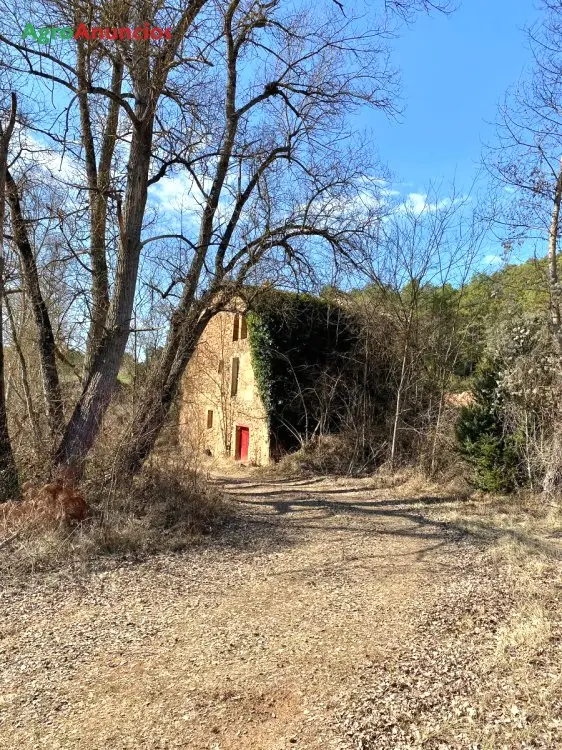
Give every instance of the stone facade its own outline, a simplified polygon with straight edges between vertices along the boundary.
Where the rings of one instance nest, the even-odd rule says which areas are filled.
[[[246,322],[241,304],[236,312],[221,312],[210,321],[201,338],[184,376],[180,408],[180,440],[187,450],[210,454],[216,457],[227,456],[259,465],[267,464],[270,459],[270,438],[266,412],[255,379],[251,361]]]

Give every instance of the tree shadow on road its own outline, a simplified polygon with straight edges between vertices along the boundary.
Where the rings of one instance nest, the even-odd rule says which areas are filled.
[[[243,545],[260,547],[265,540],[277,547],[296,544],[300,535],[313,532],[346,535],[361,535],[370,540],[392,536],[397,538],[418,539],[425,543],[416,554],[423,556],[437,550],[456,549],[461,541],[484,549],[502,539],[508,538],[525,546],[529,551],[543,554],[554,559],[562,559],[562,548],[556,544],[527,532],[495,523],[493,517],[472,519],[436,517],[441,505],[448,509],[462,506],[464,501],[452,496],[420,495],[409,497],[363,499],[365,491],[372,493],[374,488],[325,488],[301,491],[296,487],[279,488],[279,482],[276,489],[249,492],[235,491],[230,497],[239,509],[245,529]],[[243,485],[240,490],[257,489],[254,485]],[[239,546],[234,533],[231,539],[234,546]],[[251,540],[255,534],[255,546]],[[342,500],[335,499],[344,496]]]

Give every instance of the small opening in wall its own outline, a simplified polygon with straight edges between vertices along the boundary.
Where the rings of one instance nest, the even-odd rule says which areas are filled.
[[[207,413],[207,428],[209,429],[213,427],[213,410],[208,410]]]
[[[234,318],[233,331],[233,341],[237,341],[239,338],[239,333],[240,317],[238,313],[236,313]]]
[[[241,320],[240,333],[240,338],[242,339],[246,339],[247,337],[247,320],[245,316],[242,316]]]
[[[239,363],[239,358],[235,356],[232,360],[231,388],[231,396],[236,396],[238,388]]]

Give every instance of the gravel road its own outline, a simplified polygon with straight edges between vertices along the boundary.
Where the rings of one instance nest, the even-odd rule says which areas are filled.
[[[445,704],[451,717],[470,717],[470,696],[479,689],[480,672],[473,667],[473,627],[492,635],[510,606],[510,595],[499,579],[492,584],[479,565],[481,551],[458,529],[433,519],[429,512],[441,499],[421,496],[401,498],[371,480],[333,482],[329,480],[270,480],[228,477],[215,479],[232,497],[236,517],[223,531],[180,554],[156,556],[142,561],[106,561],[86,571],[70,569],[3,581],[0,593],[0,748],[77,748],[81,750],[185,748],[192,750],[283,750],[287,748],[472,747],[468,732],[455,744],[441,737],[433,719]],[[556,727],[541,729],[545,747],[561,738]],[[478,598],[482,594],[495,603],[478,614]],[[469,629],[457,627],[468,610],[473,615]],[[448,637],[441,653],[436,642],[445,632]],[[482,637],[484,651],[490,638]]]

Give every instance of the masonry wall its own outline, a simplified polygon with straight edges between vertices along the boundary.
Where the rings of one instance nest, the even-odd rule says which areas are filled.
[[[182,385],[180,408],[180,439],[183,449],[188,453],[209,453],[216,457],[228,456],[235,457],[237,426],[249,428],[248,462],[262,465],[269,462],[270,454],[269,432],[265,410],[256,383],[251,363],[248,337],[240,338],[243,313],[239,312],[239,339],[233,342],[235,312],[221,312],[211,320],[201,338],[196,351],[186,371]],[[237,395],[231,396],[232,369],[235,356],[239,361]],[[212,426],[208,426],[208,414],[212,411]]]

